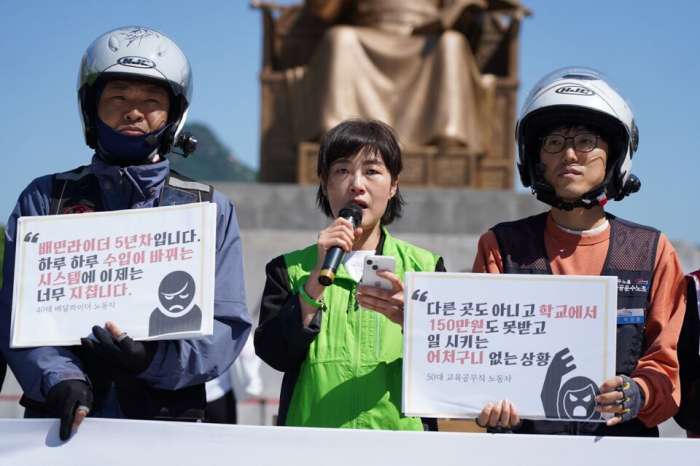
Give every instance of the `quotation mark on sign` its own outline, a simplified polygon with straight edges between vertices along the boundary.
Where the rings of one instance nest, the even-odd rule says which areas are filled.
[[[423,291],[421,295],[421,290],[419,290],[419,289],[414,291],[411,297],[413,301],[417,301],[424,302],[427,300],[428,291]]]
[[[30,232],[26,234],[24,238],[24,242],[26,242],[37,243],[39,238],[39,233],[32,234],[31,232]]]

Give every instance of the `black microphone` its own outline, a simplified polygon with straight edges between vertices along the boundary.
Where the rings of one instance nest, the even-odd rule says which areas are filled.
[[[337,270],[342,261],[345,251],[339,246],[333,246],[328,250],[318,277],[319,283],[324,286],[328,286],[333,283]],[[350,203],[340,210],[338,217],[348,219],[354,229],[361,224],[362,218],[362,209],[356,204]]]

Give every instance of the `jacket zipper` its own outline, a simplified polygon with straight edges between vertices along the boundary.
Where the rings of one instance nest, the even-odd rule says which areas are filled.
[[[380,352],[381,337],[382,321],[381,317],[379,313],[375,313],[376,330],[375,335],[376,333],[375,350],[375,357],[378,363],[379,362],[381,351]]]
[[[354,377],[357,378],[360,371],[362,334],[363,312],[361,312],[356,298],[357,284],[353,283],[352,293],[351,297],[353,301],[353,306],[358,326],[357,340],[355,350],[355,370]],[[355,409],[359,414],[359,394],[356,393],[355,398]],[[357,429],[359,415],[353,422],[353,427]]]

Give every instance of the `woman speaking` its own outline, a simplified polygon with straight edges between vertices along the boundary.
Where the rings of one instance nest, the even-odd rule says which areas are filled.
[[[444,270],[443,260],[437,255],[392,237],[385,227],[401,215],[402,201],[398,184],[402,165],[400,149],[391,127],[376,121],[350,120],[341,123],[326,133],[321,142],[317,170],[320,181],[317,198],[319,207],[333,221],[319,233],[316,244],[275,258],[266,267],[267,278],[262,300],[259,325],[255,334],[256,353],[273,368],[283,372],[278,425],[403,430],[424,430],[422,419],[404,417],[401,413],[402,373],[403,277],[405,272]],[[385,287],[360,285],[364,265],[371,256],[390,256],[396,265],[394,271],[376,270],[377,280],[385,282]],[[342,261],[334,274],[323,268],[327,253],[338,247],[343,250]]]

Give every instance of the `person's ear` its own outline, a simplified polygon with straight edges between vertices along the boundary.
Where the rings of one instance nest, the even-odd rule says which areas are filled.
[[[395,196],[398,189],[398,184],[399,180],[397,176],[392,182],[391,184],[390,191],[390,198],[392,198]]]

